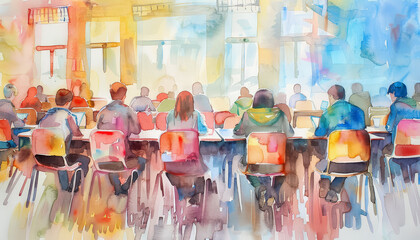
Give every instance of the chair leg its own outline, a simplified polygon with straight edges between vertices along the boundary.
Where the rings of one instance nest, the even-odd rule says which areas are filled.
[[[79,168],[80,169],[76,169],[74,173],[72,189],[71,193],[71,197],[68,211],[68,216],[70,217],[72,205],[75,192],[74,193],[76,186],[77,174],[80,173],[82,174],[83,170]]]
[[[34,189],[32,202],[35,202],[37,191],[38,182],[39,172],[40,171],[36,170],[36,174],[35,178]]]
[[[30,183],[27,197],[26,204],[26,208],[28,208],[30,200],[30,199],[32,192],[33,189],[32,189],[34,185],[35,175],[35,171],[37,171],[34,167],[32,170]]]
[[[11,177],[8,185],[6,189],[6,193],[9,193],[10,189],[14,182],[14,180],[16,176],[16,174],[18,170],[19,169],[15,168],[15,171],[14,171],[12,176]],[[11,167],[11,171],[12,169],[14,167]],[[21,173],[22,175],[22,172]]]
[[[102,192],[101,181],[100,176],[101,175],[97,174],[98,183],[99,189],[99,195],[101,199],[102,197]]]
[[[26,185],[27,179],[29,178],[25,177],[25,179],[23,183],[19,192],[19,196],[21,196]]]
[[[393,179],[392,175],[391,168],[390,164],[392,160],[392,158],[385,157],[386,160],[387,158],[387,163],[389,175],[390,181],[392,185],[393,188],[394,186],[395,188]]]
[[[9,198],[11,194],[17,183],[20,179],[23,173],[24,172],[20,172],[16,180],[13,180],[13,185],[12,185],[7,193],[7,195],[3,203],[3,205],[7,205],[8,201]]]
[[[377,214],[376,199],[375,190],[374,192],[373,178],[371,173],[369,172],[366,173],[366,174],[368,178],[370,194],[370,199],[373,205],[374,213],[376,217]]]
[[[89,193],[87,203],[87,213],[89,214],[90,201],[92,193],[93,188],[96,175],[96,172],[93,172],[90,186],[89,191]]]

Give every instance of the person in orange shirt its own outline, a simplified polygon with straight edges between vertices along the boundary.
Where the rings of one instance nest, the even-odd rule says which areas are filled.
[[[80,95],[81,91],[81,87],[82,85],[80,80],[77,80],[72,90],[73,94],[73,99],[70,105],[69,109],[71,109],[75,107],[88,107],[88,103],[87,103],[86,99],[82,98]]]
[[[37,93],[37,89],[34,87],[32,87],[28,89],[26,98],[22,102],[20,107],[23,108],[32,108],[39,112],[42,110],[42,105],[38,98],[36,97]]]

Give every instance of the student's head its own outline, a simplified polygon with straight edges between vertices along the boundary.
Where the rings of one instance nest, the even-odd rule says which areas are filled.
[[[242,87],[240,90],[240,96],[243,97],[247,97],[252,98],[252,96],[249,92],[249,89],[246,87]]]
[[[140,96],[145,97],[147,97],[149,94],[149,88],[145,87],[142,87],[141,89]]]
[[[285,104],[286,102],[286,97],[287,97],[285,93],[281,92],[280,92],[276,95],[275,100],[275,104]]]
[[[386,96],[387,92],[387,88],[383,87],[382,86],[379,90],[379,95],[382,96]]]
[[[169,91],[168,94],[168,98],[170,99],[174,99],[175,97],[175,93],[173,91]]]
[[[37,95],[37,89],[34,87],[30,87],[27,92],[27,97],[33,97]]]
[[[344,100],[345,98],[345,90],[342,86],[338,85],[332,85],[334,86],[330,87],[327,93],[328,93],[330,105],[334,104],[336,101],[340,100]]]
[[[407,89],[405,84],[401,82],[395,82],[389,86],[388,90],[388,94],[389,94],[392,101],[393,102],[398,98],[403,98],[407,96]]]
[[[419,82],[417,83],[416,83],[414,87],[415,89],[415,93],[420,93],[420,82]]]
[[[12,100],[16,97],[17,93],[17,88],[12,84],[9,84],[5,85],[5,86],[3,90],[5,98],[11,101]]]
[[[43,87],[40,85],[38,85],[37,88],[37,92],[38,94],[42,94],[43,92]]]
[[[353,94],[362,92],[363,90],[363,86],[359,83],[356,83],[352,84],[352,92]]]
[[[192,89],[192,94],[195,95],[202,94],[204,93],[202,84],[199,82],[195,82],[194,84],[193,82]]]
[[[253,101],[253,108],[273,108],[274,106],[274,100],[273,95],[271,91],[267,89],[259,89],[255,94]]]
[[[300,93],[301,91],[301,85],[299,84],[295,84],[293,88],[295,94],[296,93]]]
[[[182,121],[185,121],[189,119],[192,114],[194,110],[194,100],[193,96],[190,92],[186,91],[183,91],[178,94],[174,110],[175,117],[180,117]]]
[[[112,84],[110,88],[110,93],[112,100],[119,100],[124,101],[126,96],[127,88],[124,84],[119,82],[116,82]]]
[[[59,89],[56,94],[55,101],[57,106],[61,107],[68,108],[73,98],[73,95],[71,91],[67,89]]]

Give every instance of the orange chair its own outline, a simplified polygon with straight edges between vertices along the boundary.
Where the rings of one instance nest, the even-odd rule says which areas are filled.
[[[228,111],[219,111],[214,113],[215,121],[216,126],[218,126],[222,127],[226,118],[235,116],[237,115]]]
[[[42,107],[42,111],[47,111],[52,108],[52,104],[49,102],[43,102],[41,103]]]
[[[8,149],[10,146],[10,141],[12,140],[11,129],[9,122],[5,119],[0,119],[0,151],[3,149]]]
[[[107,99],[101,98],[91,98],[90,101],[93,102],[93,108],[96,110],[100,110],[105,106],[109,103],[108,102]]]
[[[280,176],[286,174],[285,170],[286,146],[287,136],[283,133],[271,132],[273,133],[251,133],[247,138],[247,157],[246,168],[244,174],[248,175],[261,176]]]
[[[167,113],[165,112],[160,112],[162,113],[158,113],[155,120],[156,122],[156,129],[164,131],[166,131],[167,127],[167,121],[166,123]]]
[[[55,96],[48,96],[47,99],[48,101],[51,105],[51,107],[56,107],[57,106],[55,102]]]
[[[102,192],[101,187],[100,178],[99,174],[120,173],[129,172],[131,173],[131,182],[133,178],[133,173],[137,170],[137,166],[133,168],[129,168],[126,164],[125,158],[126,152],[125,144],[125,140],[123,132],[116,130],[93,130],[90,135],[90,142],[91,152],[93,160],[93,174],[90,187],[87,206],[87,211],[89,211],[89,204],[94,182],[96,177],[98,178],[99,188],[99,194],[102,198]],[[130,185],[132,187],[132,181]]]
[[[328,162],[326,170],[315,169],[321,174],[336,177],[348,177],[360,175],[365,175],[368,177],[370,193],[370,199],[373,204],[375,214],[376,216],[376,202],[375,193],[373,187],[373,181],[372,174],[368,171],[371,152],[371,143],[369,133],[364,130],[337,130],[330,133],[328,138],[327,157]],[[361,198],[361,190],[359,190],[359,202]]]
[[[231,117],[226,118],[223,125],[223,129],[231,129],[235,128],[236,125],[241,121],[241,117],[236,115]]]
[[[395,160],[399,161],[404,160],[410,165],[420,160],[420,119],[404,119],[399,122],[397,127],[397,131],[395,136],[393,153],[390,155],[386,155],[387,162],[390,179],[394,186],[391,169],[390,162]]]
[[[143,130],[153,130],[154,128],[153,118],[152,114],[144,112],[138,112],[137,115],[138,121],[140,125],[142,131]]]
[[[311,118],[310,116],[301,116],[297,118],[296,123],[296,127],[299,128],[309,128],[313,127],[312,123]],[[307,101],[297,101],[296,103],[295,110],[298,111],[305,111],[312,110],[314,109],[313,104],[313,102],[309,100],[305,100]]]
[[[26,124],[29,125],[36,125],[37,123],[37,113],[35,109],[31,108],[19,108],[21,109],[16,109],[16,113],[23,113],[28,114],[27,118],[26,119]]]
[[[372,126],[385,126],[387,121],[387,117],[390,111],[390,108],[388,107],[369,107],[368,111]]]
[[[91,108],[87,107],[74,107],[76,108],[72,108],[71,111],[76,113],[77,112],[83,112],[85,113],[84,120],[84,124],[81,124],[81,126],[83,126],[86,128],[90,129],[94,127],[95,127],[95,125],[93,117],[93,111]]]
[[[204,114],[206,124],[208,129],[212,130],[211,131],[211,133],[213,133],[215,128],[215,122],[214,113],[212,112],[202,112],[203,116]]]
[[[206,169],[202,161],[199,150],[199,135],[197,131],[193,130],[187,130],[183,131],[174,131],[164,132],[160,137],[159,144],[160,142],[160,148],[161,158],[164,164],[164,168],[166,172],[176,175],[198,176],[203,175]]]

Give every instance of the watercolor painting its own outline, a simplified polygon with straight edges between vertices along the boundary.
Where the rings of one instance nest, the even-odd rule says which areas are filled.
[[[420,232],[420,0],[69,0],[0,0],[0,239],[321,239],[417,239]]]

